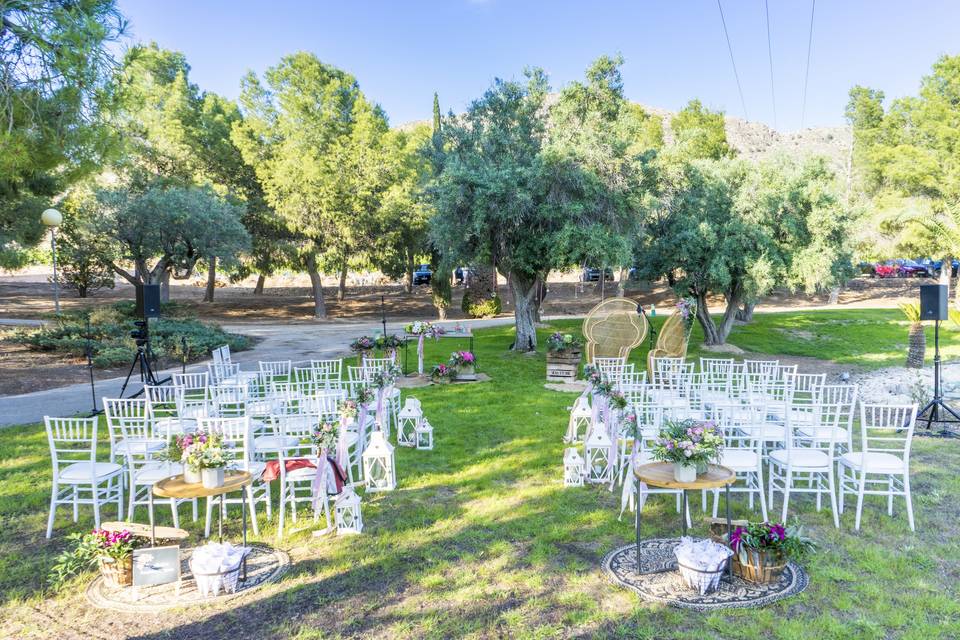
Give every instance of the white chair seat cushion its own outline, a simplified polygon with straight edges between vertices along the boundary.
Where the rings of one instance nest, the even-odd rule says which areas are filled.
[[[829,443],[831,436],[831,431],[835,432],[833,436],[834,442],[838,444],[846,444],[848,440],[847,430],[839,427],[821,426],[815,427],[803,427],[798,430],[800,434],[813,440],[820,442]]]
[[[156,462],[145,465],[136,471],[135,476],[135,484],[147,484],[151,485],[170,476],[177,475],[183,473],[183,468],[181,464],[177,463]]]
[[[258,451],[276,451],[282,449],[289,449],[295,447],[300,444],[300,439],[295,436],[266,435],[254,438],[254,448]]]
[[[752,471],[757,469],[759,460],[756,452],[751,450],[727,448],[723,450],[719,464],[737,471]]]
[[[865,468],[868,473],[898,473],[905,471],[903,459],[893,454],[878,452],[869,452],[865,454],[862,452],[852,452],[841,455],[840,464],[859,471]]]
[[[101,479],[116,473],[122,471],[121,465],[115,463],[103,462],[92,463],[90,462],[77,462],[64,467],[59,474],[59,480],[64,482],[75,483],[89,482],[92,476],[97,479]]]
[[[789,457],[789,464],[795,469],[810,469],[829,468],[831,464],[830,456],[824,452],[816,449],[794,448],[789,451],[782,449],[778,449],[770,452],[770,460],[782,466],[787,466]]]
[[[266,461],[250,461],[246,470],[250,472],[252,476],[255,480],[259,478],[262,474],[266,466]]]
[[[167,443],[161,440],[153,439],[122,439],[117,442],[114,448],[117,455],[144,455],[161,451],[166,448]]]

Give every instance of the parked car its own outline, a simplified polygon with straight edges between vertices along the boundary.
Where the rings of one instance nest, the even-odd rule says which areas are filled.
[[[922,258],[917,260],[919,263],[932,268],[932,275],[937,278],[941,273],[943,264],[943,260],[934,260],[930,258]],[[951,269],[950,278],[957,277],[958,269],[960,269],[960,260],[952,259],[951,264]]]
[[[600,280],[601,269],[592,267],[585,267],[581,275],[581,282],[596,282]],[[608,267],[603,270],[605,281],[614,281],[612,268]]]
[[[875,266],[874,271],[875,275],[882,278],[897,277],[935,277],[935,270],[932,265],[926,265],[916,261],[908,259],[896,259],[880,263]]]
[[[430,284],[432,276],[432,272],[428,266],[430,265],[420,264],[413,274],[413,285]]]

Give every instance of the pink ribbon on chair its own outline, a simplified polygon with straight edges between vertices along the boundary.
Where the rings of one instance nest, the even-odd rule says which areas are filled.
[[[347,439],[347,435],[349,423],[341,419],[339,427],[336,449],[336,460],[338,465],[343,469],[347,469],[349,466],[349,455]]]
[[[332,467],[334,472],[333,478],[336,490],[335,493],[339,495],[346,481],[346,475],[336,461],[328,456],[326,450],[321,450],[316,468],[316,472],[312,484],[312,505],[315,510],[321,497],[321,490],[329,494],[328,479],[329,468]]]
[[[375,421],[379,429],[385,432],[385,435],[388,434],[387,430],[383,428],[384,423],[383,418],[384,408],[383,404],[386,388],[377,388],[376,395],[376,400]]]
[[[367,426],[368,408],[366,403],[359,403],[358,422],[358,446],[361,454],[365,449],[367,441]]]

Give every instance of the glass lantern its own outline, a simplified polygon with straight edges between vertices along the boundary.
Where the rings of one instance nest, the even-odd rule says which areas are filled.
[[[415,447],[416,443],[416,431],[423,419],[423,413],[419,401],[413,398],[408,398],[398,414],[397,445],[400,446]]]
[[[394,448],[387,440],[383,432],[379,428],[371,434],[369,445],[362,454],[365,484],[366,490],[371,492],[392,490],[396,488],[396,482]]]
[[[606,432],[606,426],[602,423],[596,423],[587,439],[585,447],[585,454],[587,482],[603,484],[610,481],[612,470],[610,457],[611,449],[611,441]]]
[[[351,487],[346,487],[334,503],[336,529],[338,534],[358,534],[362,532],[363,524],[361,510],[361,500]]]
[[[570,447],[565,450],[563,461],[564,469],[564,486],[584,486],[584,461],[575,447]]]
[[[429,421],[424,417],[415,428],[414,435],[416,448],[419,450],[433,450],[433,428]]]

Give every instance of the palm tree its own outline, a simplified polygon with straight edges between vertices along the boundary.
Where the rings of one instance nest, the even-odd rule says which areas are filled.
[[[922,368],[924,364],[926,342],[924,328],[920,318],[920,306],[916,303],[902,303],[899,307],[910,323],[908,347],[908,353],[906,367],[911,368]]]

